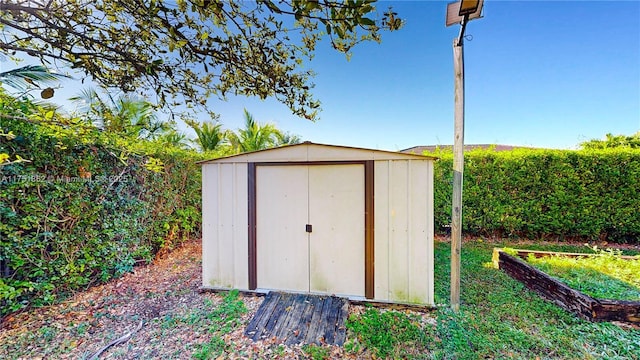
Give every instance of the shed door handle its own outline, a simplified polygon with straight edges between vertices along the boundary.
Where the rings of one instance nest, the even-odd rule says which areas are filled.
[[[312,225],[310,224],[306,224],[305,229],[305,230],[307,233],[311,233],[312,231]]]

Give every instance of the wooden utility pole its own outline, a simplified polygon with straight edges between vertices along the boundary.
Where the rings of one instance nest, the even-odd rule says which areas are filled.
[[[462,196],[464,161],[464,75],[463,42],[462,37],[466,21],[463,20],[463,25],[460,38],[454,40],[453,46],[454,60],[454,92],[455,96],[454,107],[454,134],[453,157],[453,183],[452,206],[451,241],[451,305],[454,311],[458,311],[460,303],[460,268],[462,233]]]
[[[452,309],[457,312],[460,307],[460,288],[462,229],[462,204],[464,157],[464,62],[463,45],[466,26],[469,21],[481,17],[483,0],[462,0],[447,4],[446,26],[457,24],[461,25],[459,36],[453,42],[454,64],[454,134],[453,157],[453,183],[451,229],[451,296],[450,300]]]

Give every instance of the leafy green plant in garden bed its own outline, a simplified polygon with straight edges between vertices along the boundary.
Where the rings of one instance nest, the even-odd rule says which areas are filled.
[[[640,259],[632,260],[620,258],[621,252],[614,249],[598,250],[595,255],[590,255],[582,257],[554,256],[536,257],[531,255],[527,258],[528,262],[549,275],[559,279],[570,287],[595,298],[621,300],[640,301]]]

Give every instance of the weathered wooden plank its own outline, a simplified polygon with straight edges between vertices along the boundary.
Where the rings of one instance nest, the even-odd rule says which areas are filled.
[[[310,321],[310,325],[307,332],[304,342],[308,344],[322,344],[324,341],[324,333],[322,330],[322,323],[324,307],[327,305],[326,297],[320,297],[320,301],[314,310]]]
[[[615,321],[640,322],[640,302],[634,301],[628,301],[596,299],[570,287],[520,259],[498,250],[494,255],[494,262],[497,257],[498,267],[515,279],[520,281],[527,287],[536,292],[544,298],[567,310],[571,311],[583,318],[593,321]]]
[[[333,297],[330,297],[325,300],[326,302],[327,310],[322,320],[324,322],[323,325],[324,333],[323,337],[325,342],[330,344],[334,343],[335,335],[335,325],[337,318],[338,305],[341,303],[341,299]]]
[[[500,268],[504,270],[507,274],[520,281],[526,286],[539,294],[546,299],[553,302],[559,306],[570,311],[575,312],[582,317],[589,319],[593,318],[592,307],[595,302],[593,298],[571,288],[521,260],[502,252],[499,255],[500,261]]]
[[[278,337],[278,333],[280,333],[287,319],[290,314],[290,311],[295,303],[296,297],[298,295],[292,294],[286,294],[286,293],[282,295],[280,302],[282,302],[282,307],[279,313],[273,315],[277,316],[273,329],[270,332],[271,337]]]
[[[346,329],[345,322],[348,315],[349,301],[345,300],[341,305],[338,314],[337,320],[335,326],[336,335],[335,336],[334,343],[339,346],[343,345],[346,339]]]
[[[313,310],[313,301],[312,296],[304,295],[296,305],[294,317],[293,315],[288,326],[289,330],[284,339],[287,344],[294,344],[300,342],[300,338],[305,339],[309,325],[309,324],[304,321],[309,319]]]
[[[245,335],[253,335],[258,325],[263,318],[264,320],[264,313],[266,308],[268,304],[276,304],[271,302],[270,302],[265,299],[257,310],[253,317],[247,326],[245,330]]]
[[[245,335],[256,341],[271,338],[277,338],[289,345],[301,343],[332,344],[342,345],[345,341],[346,333],[344,322],[348,313],[348,300],[344,298],[303,294],[291,294],[271,292],[265,299],[245,330]]]
[[[534,250],[514,249],[518,256],[518,257],[526,259],[529,255],[533,255],[537,258],[548,256],[559,256],[570,257],[574,258],[577,257],[600,256],[599,254],[591,253],[582,253],[562,252],[542,251],[538,250]],[[640,256],[621,255],[620,258],[627,260],[635,260],[640,259]]]
[[[321,304],[321,299],[317,296],[307,296],[305,300],[303,300],[305,304],[304,310],[298,323],[298,333],[291,336],[286,340],[286,344],[289,345],[297,344],[303,342],[306,338],[311,322],[312,316],[318,304]]]
[[[290,305],[292,298],[290,294],[286,294],[282,293],[280,299],[277,303],[274,309],[271,317],[267,323],[264,330],[263,334],[261,335],[261,339],[272,338],[275,330],[280,318],[283,314],[286,307]]]
[[[636,301],[610,300],[599,299],[599,303],[595,308],[595,316],[596,320],[611,321],[623,321],[636,323],[640,323],[640,302]]]
[[[297,294],[292,297],[292,301],[290,305],[284,309],[285,311],[281,317],[279,326],[277,326],[273,334],[277,338],[281,339],[286,340],[288,336],[292,333],[298,328],[300,317],[305,306],[304,300],[307,296],[303,294]]]
[[[265,296],[265,298],[253,318],[250,322],[245,331],[245,335],[253,339],[254,340],[258,340],[264,330],[267,323],[271,317],[277,303],[281,296],[281,294],[276,292],[271,292]]]
[[[245,330],[245,335],[251,337],[258,331],[262,330],[275,306],[276,302],[270,300],[273,298],[274,294],[268,294],[263,301]]]
[[[342,312],[343,305],[347,303],[347,299],[341,298],[333,297],[328,311],[326,316],[325,335],[325,341],[328,343],[336,344],[337,331],[339,327],[343,327],[345,318]]]
[[[281,294],[276,292],[270,292],[265,297],[262,303],[247,326],[244,334],[254,340],[259,340],[267,324],[272,317],[276,306],[281,297]]]

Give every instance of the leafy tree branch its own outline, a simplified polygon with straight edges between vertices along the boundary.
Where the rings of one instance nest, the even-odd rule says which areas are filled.
[[[208,98],[215,97],[223,100],[230,94],[265,98],[272,97],[289,107],[294,114],[312,120],[317,119],[320,103],[311,93],[313,72],[304,66],[304,61],[312,58],[317,44],[323,37],[327,37],[335,49],[348,55],[354,46],[365,41],[381,41],[381,32],[399,30],[404,22],[390,9],[383,14],[378,14],[374,0],[271,1],[167,0],[136,1],[130,0],[0,0],[0,54],[14,56],[19,52],[40,58],[45,63],[62,61],[82,71],[106,88],[114,88],[147,96],[155,93],[157,102],[170,108],[185,104],[189,108],[205,108]]]

